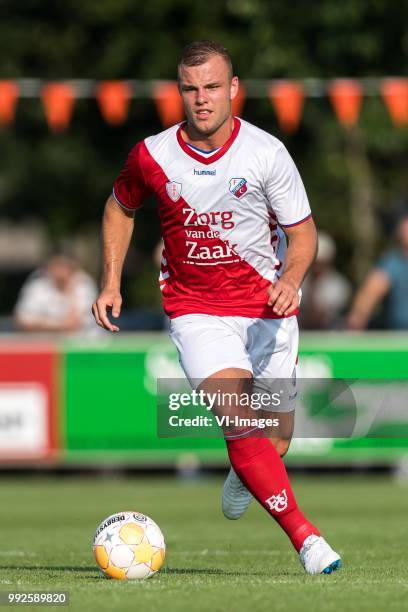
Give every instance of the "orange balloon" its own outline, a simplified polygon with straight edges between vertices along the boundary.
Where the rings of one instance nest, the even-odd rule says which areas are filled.
[[[273,84],[269,89],[269,95],[280,125],[283,130],[290,133],[294,132],[298,127],[300,122],[304,100],[304,92],[303,88],[299,83],[290,81],[283,81]]]
[[[46,117],[50,130],[55,133],[59,133],[63,131],[68,127],[72,114],[76,94],[75,90],[71,85],[64,83],[49,83],[42,88],[42,99]]]
[[[14,119],[17,100],[19,92],[18,85],[12,81],[0,81],[0,125],[7,125],[11,123]]]
[[[169,127],[183,120],[184,116],[183,104],[179,92],[177,82],[169,82],[167,83],[162,83],[156,86],[153,91],[153,96],[162,123],[164,127]]]
[[[400,127],[407,125],[408,121],[408,79],[404,78],[387,79],[383,81],[381,88],[381,92],[393,122],[395,126]]]
[[[97,98],[101,113],[107,123],[111,125],[118,125],[124,123],[126,120],[128,115],[129,103],[131,95],[131,89],[128,83],[121,81],[105,81],[98,86],[96,93]]]
[[[329,86],[329,96],[337,117],[341,124],[347,127],[352,127],[358,122],[362,99],[362,87],[358,81],[350,79],[339,79],[332,82]]]

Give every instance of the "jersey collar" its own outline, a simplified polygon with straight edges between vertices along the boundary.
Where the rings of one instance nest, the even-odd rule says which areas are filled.
[[[229,138],[219,150],[212,155],[208,156],[201,155],[198,151],[191,149],[183,139],[181,134],[181,130],[187,122],[183,122],[179,127],[176,134],[179,145],[186,154],[203,164],[208,165],[220,159],[231,147],[237,137],[240,130],[241,124],[240,120],[236,117],[234,117],[234,128]]]

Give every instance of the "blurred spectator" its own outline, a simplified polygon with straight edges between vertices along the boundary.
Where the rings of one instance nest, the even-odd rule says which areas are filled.
[[[164,243],[162,239],[160,239],[156,245],[153,251],[153,260],[160,271],[163,263],[163,255]]]
[[[302,286],[302,296],[299,319],[302,329],[333,329],[341,326],[341,316],[349,301],[351,293],[351,286],[347,279],[334,268],[334,261],[336,253],[335,243],[331,236],[321,230],[318,234],[318,250],[316,258]]]
[[[381,327],[388,329],[408,329],[408,215],[405,215],[399,222],[396,229],[396,235],[398,247],[386,253],[379,261],[370,273],[357,293],[347,319],[347,325],[349,329],[359,330],[367,327],[377,306],[383,301],[383,321]]]
[[[81,332],[98,329],[95,324],[91,312],[91,304],[97,296],[97,289],[96,285],[90,276],[82,270],[74,259],[65,255],[54,255],[48,262],[45,268],[34,271],[25,282],[21,290],[15,309],[15,323],[17,328],[23,331]]]

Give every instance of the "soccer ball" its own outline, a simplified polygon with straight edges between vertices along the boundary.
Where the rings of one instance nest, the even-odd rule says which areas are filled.
[[[163,535],[157,524],[147,516],[138,512],[124,511],[110,516],[100,523],[96,531],[93,542],[93,549],[97,565],[108,577],[116,579],[142,580],[155,574],[162,566],[165,556],[165,544]]]

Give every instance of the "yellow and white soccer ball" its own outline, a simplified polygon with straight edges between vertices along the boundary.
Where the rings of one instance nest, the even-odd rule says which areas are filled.
[[[116,579],[142,580],[155,574],[162,566],[165,556],[165,544],[163,535],[157,524],[146,515],[131,511],[125,511],[110,516],[100,523],[96,531],[93,542],[93,549],[97,565],[108,577]]]

